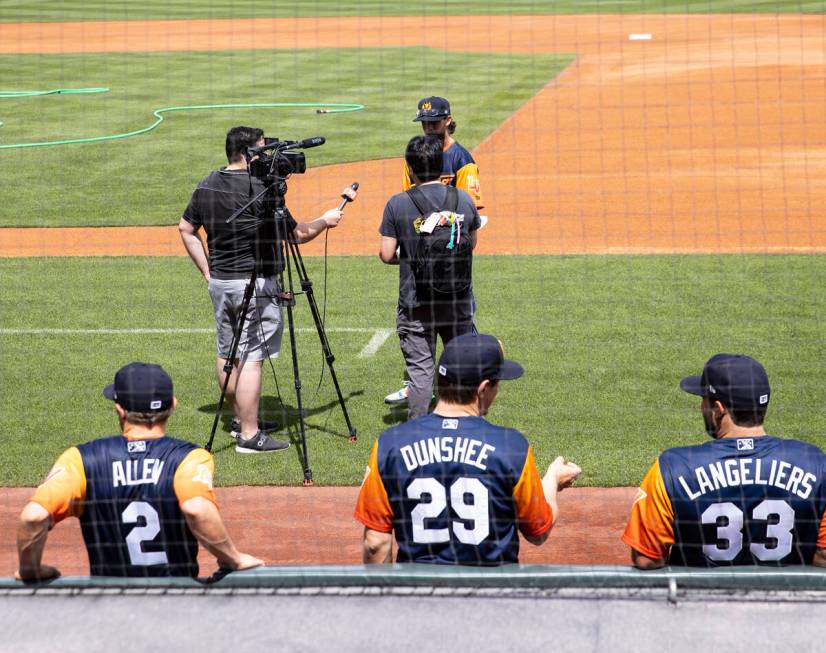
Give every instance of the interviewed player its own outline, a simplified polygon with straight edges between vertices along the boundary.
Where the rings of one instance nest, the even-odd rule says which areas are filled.
[[[667,449],[651,467],[641,485],[622,539],[631,548],[632,564],[641,569],[656,569],[667,564],[706,567],[737,565],[826,564],[826,456],[818,447],[796,440],[768,436],[763,425],[772,391],[764,367],[750,356],[718,353],[706,362],[701,376],[685,377],[679,385],[684,391],[702,397],[700,409],[711,443]]]

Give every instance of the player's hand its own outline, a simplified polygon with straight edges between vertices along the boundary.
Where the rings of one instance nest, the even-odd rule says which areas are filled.
[[[15,578],[24,582],[47,581],[57,578],[61,575],[59,570],[52,566],[46,565],[42,565],[37,569],[33,569],[19,570],[15,572]]]
[[[346,198],[351,201],[355,200],[358,194],[358,191],[351,188],[351,186],[347,186],[341,193],[341,197]]]
[[[343,211],[336,209],[332,209],[325,212],[321,217],[325,222],[328,229],[335,228],[343,217]]]
[[[239,556],[239,560],[237,566],[235,567],[235,571],[239,571],[253,568],[264,565],[264,561],[248,554],[240,553]]]
[[[574,463],[570,462],[566,463],[563,457],[560,456],[555,459],[549,467],[548,471],[556,480],[558,491],[562,491],[566,488],[570,487],[581,473],[582,471],[580,467]]]

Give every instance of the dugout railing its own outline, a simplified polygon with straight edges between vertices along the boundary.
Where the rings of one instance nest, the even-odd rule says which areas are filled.
[[[52,589],[75,590],[174,590],[199,589],[244,590],[330,588],[450,588],[530,590],[578,589],[663,589],[672,594],[680,589],[739,591],[826,591],[826,569],[811,567],[792,567],[776,568],[754,567],[699,569],[672,567],[646,572],[622,566],[592,566],[514,565],[494,568],[452,567],[433,565],[389,565],[382,566],[269,566],[242,572],[235,572],[209,583],[187,578],[164,578],[62,577],[48,583],[28,584],[9,578],[0,578],[0,592]]]

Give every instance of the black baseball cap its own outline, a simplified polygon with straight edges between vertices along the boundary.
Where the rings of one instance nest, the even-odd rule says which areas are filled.
[[[173,383],[168,374],[159,365],[136,362],[121,367],[115,375],[114,383],[106,386],[103,391],[103,396],[119,404],[126,410],[140,412],[156,412],[168,409],[173,404]]]
[[[450,115],[451,113],[449,102],[444,98],[436,96],[432,96],[421,99],[418,104],[416,117],[412,120],[415,122],[436,122]]]
[[[719,401],[728,408],[738,410],[746,410],[764,407],[768,404],[770,396],[770,385],[765,369],[757,360],[745,355],[721,353],[710,358],[705,364],[702,375],[683,378],[680,383],[681,389],[689,393]]]
[[[475,333],[470,333],[455,337],[447,343],[439,360],[438,374],[453,383],[463,386],[476,386],[484,380],[510,380],[520,378],[524,372],[522,366],[513,361],[505,360],[502,345],[495,336]]]

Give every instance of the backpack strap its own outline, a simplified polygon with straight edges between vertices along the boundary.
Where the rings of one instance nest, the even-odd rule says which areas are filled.
[[[440,211],[428,197],[424,193],[419,186],[414,186],[406,192],[422,217],[426,217],[432,213]],[[455,187],[448,185],[447,187],[446,203],[444,210],[455,212],[458,206],[458,192]]]
[[[414,186],[406,192],[415,206],[421,216],[425,218],[432,213],[438,211],[430,200],[418,186]]]

